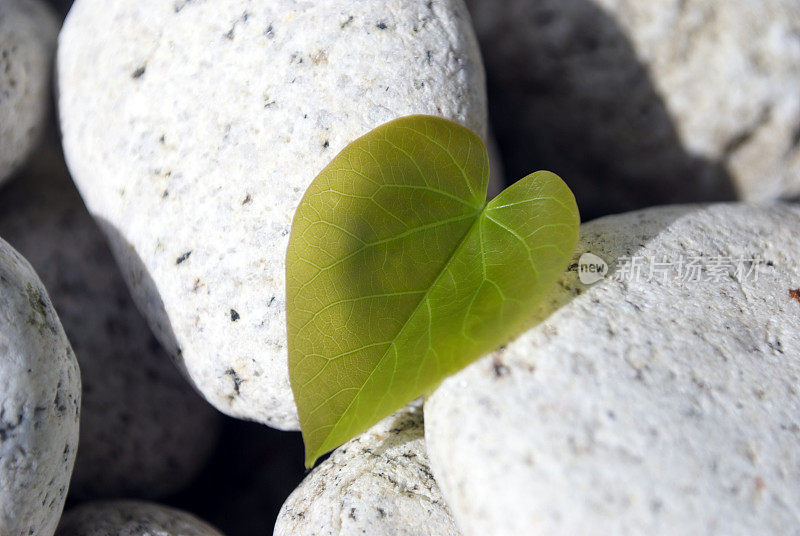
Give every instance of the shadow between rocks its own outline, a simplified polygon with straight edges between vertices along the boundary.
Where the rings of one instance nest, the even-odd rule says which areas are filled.
[[[207,468],[184,492],[166,499],[164,503],[193,513],[217,527],[227,536],[271,535],[279,512],[286,499],[305,477],[303,441],[299,432],[283,432],[258,423],[242,421],[225,417],[222,433],[222,439]]]
[[[505,161],[506,175],[512,182],[538,169],[548,169],[562,176],[575,193],[584,220],[654,205],[735,200],[734,185],[723,164],[689,154],[682,145],[672,119],[645,66],[639,59],[630,40],[614,18],[590,0],[534,0],[508,3],[471,0],[470,5],[481,42],[487,74],[490,118]]]
[[[194,385],[188,374],[182,359],[182,350],[177,340],[163,302],[155,282],[144,263],[134,248],[114,224],[103,218],[93,214],[98,225],[106,237],[115,260],[122,273],[136,305],[146,320],[151,330],[187,379]]]
[[[55,9],[62,19],[66,17],[74,1],[75,0],[46,0],[46,2]]]

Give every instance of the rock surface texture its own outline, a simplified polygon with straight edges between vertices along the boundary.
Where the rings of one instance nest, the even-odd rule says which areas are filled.
[[[364,534],[390,536],[460,536],[429,469],[423,434],[422,409],[409,407],[385,419],[364,434],[352,440],[335,451],[311,473],[287,500],[280,512],[274,532],[274,536],[355,536]]]
[[[68,174],[56,141],[42,145],[19,180],[0,191],[0,234],[32,264],[47,288],[77,357],[81,369],[83,389],[80,447],[70,489],[71,495],[85,497],[126,497],[155,498],[178,491],[200,470],[217,441],[221,415],[203,400],[182,377],[168,355],[155,340],[133,302],[101,232],[87,211]]]
[[[759,201],[800,195],[800,13],[800,4],[793,0],[735,1],[695,0],[509,0],[468,0],[485,57],[494,124],[511,178],[535,165],[563,174],[574,190],[585,215],[607,214],[655,204],[740,198]]]
[[[80,401],[80,377],[77,362],[48,296],[41,283],[28,262],[0,238],[0,533],[4,536],[52,536],[62,511],[78,445]]]
[[[592,252],[611,264],[611,274],[589,288],[578,281],[575,272],[568,272],[540,315],[555,311],[550,317],[507,346],[445,381],[425,404],[426,436],[433,470],[456,520],[466,535],[748,534],[797,535],[800,509],[800,304],[795,291],[800,285],[800,265],[795,244],[800,227],[800,206],[782,205],[761,209],[733,204],[658,208],[600,219],[583,225],[579,253]],[[638,281],[627,274],[625,256],[671,263],[696,259],[703,268],[700,281],[678,277],[676,270],[650,277],[647,267]],[[728,258],[761,259],[753,274],[716,268]]]
[[[66,513],[63,517],[56,533],[57,536],[223,536],[216,529],[194,516],[185,512],[151,503],[134,501],[100,501],[82,505]]]
[[[6,181],[30,155],[40,139],[50,108],[52,62],[59,28],[58,18],[47,5],[37,0],[5,0],[0,3],[0,183]]]
[[[292,215],[305,189],[329,160],[349,142],[390,119],[414,113],[435,114],[461,123],[485,136],[486,116],[482,65],[467,11],[460,0],[431,0],[298,2],[293,0],[206,2],[143,0],[80,0],[74,4],[61,35],[58,60],[59,104],[67,163],[90,210],[104,228],[138,305],[161,341],[181,361],[189,377],[209,401],[225,413],[292,430],[298,425],[286,367],[284,261]]]

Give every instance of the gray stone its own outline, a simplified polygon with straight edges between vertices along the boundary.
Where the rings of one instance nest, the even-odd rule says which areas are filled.
[[[4,536],[52,536],[62,511],[78,445],[80,402],[80,375],[77,362],[46,291],[28,262],[0,238],[0,533]]]
[[[422,412],[420,408],[410,406],[385,419],[365,433],[336,450],[309,475],[287,500],[280,512],[274,532],[274,536],[353,536],[366,534],[378,536],[460,536],[449,511],[429,470],[424,438]]]
[[[67,163],[87,205],[106,232],[135,299],[161,342],[180,359],[189,377],[210,402],[225,413],[292,430],[299,426],[286,367],[284,260],[293,212],[311,180],[347,143],[388,120],[415,113],[435,114],[457,121],[485,136],[486,116],[482,65],[467,11],[460,0],[345,1],[303,2],[292,0],[205,2],[145,0],[79,0],[74,4],[61,35],[58,60],[59,105]]]
[[[216,529],[191,514],[171,508],[147,502],[131,501],[99,501],[84,504],[66,513],[58,527],[57,536],[223,536]]]
[[[199,472],[218,439],[221,415],[197,395],[156,341],[132,301],[103,235],[85,208],[66,170],[57,142],[49,141],[37,152],[22,177],[0,192],[0,235],[26,257],[36,270],[47,288],[77,357],[82,373],[83,393],[80,446],[70,490],[74,497],[159,497],[179,491]]]
[[[50,106],[50,84],[53,58],[59,27],[57,16],[47,5],[39,0],[4,0],[0,5],[0,184],[6,181],[28,157],[37,145],[46,123]]]
[[[800,19],[800,4],[793,0],[750,1],[680,0],[468,0],[485,58],[494,124],[512,178],[542,166],[560,174],[572,186],[584,214],[596,215],[667,203],[734,199],[761,201],[782,197],[795,198],[800,194]]]
[[[464,535],[725,534],[797,535],[800,512],[800,297],[800,265],[796,245],[800,224],[800,207],[785,204],[762,208],[735,204],[657,208],[600,219],[583,225],[578,253],[591,252],[611,264],[607,277],[587,288],[570,270],[535,317],[546,319],[510,344],[446,380],[425,404],[426,434],[432,469]],[[631,277],[624,257],[641,257],[642,277]],[[669,270],[649,277],[650,258]],[[737,274],[738,259],[761,259],[755,265],[745,262]],[[679,276],[677,264],[683,257],[686,272]],[[700,274],[688,266],[704,266]]]

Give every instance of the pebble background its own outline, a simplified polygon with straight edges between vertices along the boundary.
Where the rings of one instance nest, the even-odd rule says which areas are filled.
[[[538,168],[551,168],[564,176],[576,192],[584,219],[667,202],[798,197],[797,172],[798,154],[798,59],[796,3],[791,0],[767,0],[757,5],[738,0],[715,5],[714,0],[636,2],[628,0],[466,0],[473,13],[487,68],[490,122],[498,143],[493,151],[501,157],[510,182]],[[220,440],[177,491],[167,489],[161,503],[194,514],[218,528],[226,536],[270,535],[285,499],[304,481],[302,438],[295,432],[280,432],[260,424],[220,416]],[[524,487],[470,489],[476,472],[492,471],[510,459],[498,454],[493,464],[473,464],[477,452],[493,452],[476,440],[473,452],[456,459],[455,476],[444,476],[445,458],[466,433],[482,437],[499,426],[509,427],[493,411],[504,402],[492,398],[495,384],[515,384],[527,396],[538,374],[550,370],[531,368],[528,352],[515,348],[482,361],[445,385],[430,421],[459,418],[442,398],[463,396],[470,380],[487,389],[477,402],[475,428],[441,427],[433,437],[439,482],[461,521],[472,525],[464,534],[487,534],[491,516],[514,504]],[[764,459],[740,441],[729,458],[743,477],[729,488],[744,505],[757,504],[764,511],[783,500],[785,508],[759,526],[783,529],[781,512],[796,512],[796,487],[775,484],[798,464],[776,469],[768,463],[783,463],[778,455]],[[606,436],[593,434],[592,425],[626,417],[624,412],[599,412],[582,431],[564,439],[557,456],[568,452],[576,464],[609,445]],[[786,342],[792,336],[773,324],[752,346],[774,357],[795,348]],[[705,393],[714,391],[713,373],[685,384],[699,403],[687,411],[687,423],[702,413]],[[558,491],[565,505],[575,500],[575,490],[589,482],[593,490],[602,476],[586,471],[587,480],[577,483],[555,477],[554,486],[542,493]],[[787,280],[773,298],[783,309],[800,304],[800,280]],[[673,510],[682,497],[678,493],[666,502],[645,504],[643,519]],[[516,448],[513,437],[505,447],[518,457],[510,463],[512,477],[526,479],[528,474],[514,465],[530,453]],[[743,398],[757,406],[779,392],[756,387]],[[617,508],[626,502],[611,490],[594,504]],[[88,503],[76,487],[66,501],[68,510]],[[653,371],[646,362],[628,365],[645,382]],[[45,0],[63,17],[69,11],[71,0]],[[506,501],[489,515],[470,503],[478,499],[481,504]],[[138,65],[128,73],[134,82],[154,73]],[[704,69],[701,53],[708,53],[719,69]],[[25,189],[11,183],[0,187],[0,199],[9,192]],[[769,451],[775,444],[761,443],[744,433],[740,437]],[[580,375],[586,362],[574,357],[571,372]],[[797,433],[797,424],[788,419],[782,437]],[[223,375],[229,390],[240,384],[233,375]],[[776,403],[782,412],[796,402],[796,397]],[[509,515],[494,527],[513,526],[515,515]],[[146,498],[147,491],[130,489],[129,498]],[[783,254],[796,257],[796,250],[788,240]],[[545,336],[557,337],[560,327],[549,327]],[[725,431],[718,425],[707,436],[718,437]],[[758,240],[773,244],[771,230]],[[752,426],[756,429],[771,422],[769,416]],[[59,129],[52,117],[48,126],[53,134]],[[763,468],[773,470],[769,478],[756,472]],[[745,505],[726,519],[748,512]],[[174,0],[175,9],[192,0]],[[587,290],[575,283],[568,292]],[[745,74],[724,71],[732,65]],[[236,308],[237,322],[244,318]]]

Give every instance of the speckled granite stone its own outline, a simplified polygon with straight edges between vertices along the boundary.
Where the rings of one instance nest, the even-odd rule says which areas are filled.
[[[75,357],[44,287],[27,261],[0,238],[0,535],[5,536],[52,536],[62,511],[78,445],[80,401],[80,375]]]
[[[385,419],[365,433],[336,450],[309,475],[287,500],[280,512],[274,532],[274,536],[353,536],[365,534],[387,536],[460,536],[429,469],[423,434],[422,409],[410,406]]]
[[[742,204],[655,208],[584,223],[578,253],[591,252],[611,263],[611,275],[589,287],[580,283],[574,271],[568,272],[538,316],[550,317],[507,346],[445,381],[425,404],[426,434],[432,469],[462,531],[469,536],[652,534],[800,535],[800,343],[800,259],[796,245],[800,224],[800,206],[780,205],[759,209]],[[676,263],[665,275],[657,264],[654,278],[649,277],[649,259],[671,266],[683,256],[685,274],[679,276]],[[619,258],[641,256],[643,278],[634,278]],[[749,263],[737,274],[738,259],[760,259],[751,275]],[[705,267],[697,282],[691,264]]]
[[[56,15],[46,4],[38,0],[3,0],[0,4],[0,184],[7,180],[27,158],[36,146],[43,131],[50,107],[52,59],[54,54],[59,25]]]
[[[66,513],[63,517],[56,533],[57,536],[223,536],[220,532],[195,516],[179,510],[147,502],[131,501],[99,501],[84,504]]]
[[[311,180],[346,144],[388,120],[415,113],[434,114],[457,121],[485,136],[486,116],[482,65],[468,14],[461,0],[328,1],[264,0],[209,2],[142,0],[80,0],[74,4],[61,35],[58,60],[59,105],[67,162],[85,201],[106,232],[137,303],[162,343],[181,361],[189,377],[209,401],[225,413],[292,430],[299,427],[286,368],[284,259],[293,212]]]
[[[103,235],[86,210],[69,176],[56,140],[48,140],[34,156],[19,180],[0,191],[0,235],[17,249],[34,267],[47,288],[77,357],[82,373],[83,391],[80,445],[70,491],[73,496],[156,498],[178,491],[200,470],[217,441],[221,416],[192,389],[154,338],[132,301]]]

